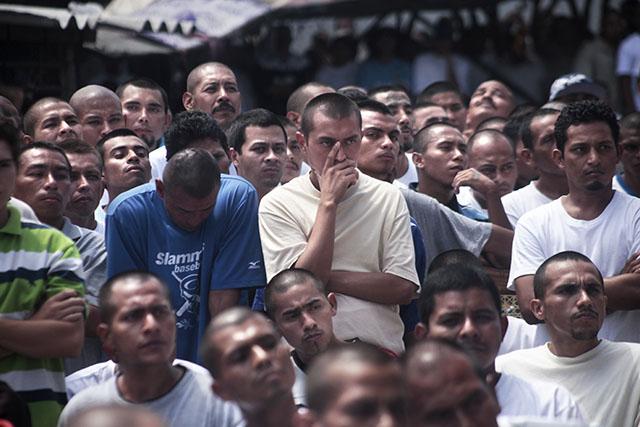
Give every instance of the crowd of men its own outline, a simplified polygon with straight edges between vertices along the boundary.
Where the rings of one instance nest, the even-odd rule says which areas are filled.
[[[164,88],[142,77],[112,90],[94,84],[79,89],[68,99],[38,99],[22,117],[8,99],[1,97],[0,148],[0,425],[22,426],[438,426],[640,426],[640,112],[619,119],[587,75],[561,76],[553,85],[546,105],[518,105],[508,85],[494,79],[481,83],[467,102],[455,85],[445,81],[432,83],[414,98],[402,86],[331,88],[311,81],[289,95],[286,118],[260,108],[241,112],[241,95],[233,70],[219,62],[199,64],[188,76],[182,100],[185,111],[172,114]],[[501,296],[514,290],[522,318],[505,315]]]

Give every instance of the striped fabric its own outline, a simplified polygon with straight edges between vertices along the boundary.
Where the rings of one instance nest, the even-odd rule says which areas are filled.
[[[72,241],[56,230],[44,225],[21,221],[17,208],[9,207],[10,216],[7,224],[0,229],[0,319],[23,320],[29,318],[45,299],[65,289],[75,289],[79,294],[84,295],[82,263],[79,253]],[[0,380],[5,381],[28,402],[34,427],[56,426],[59,414],[66,401],[66,394],[64,382],[63,362],[61,358],[34,359],[15,353],[0,359]]]

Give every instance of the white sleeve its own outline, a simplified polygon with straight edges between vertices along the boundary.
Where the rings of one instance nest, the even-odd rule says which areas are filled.
[[[518,222],[515,229],[512,250],[512,256],[507,289],[515,291],[515,279],[525,275],[534,275],[537,269],[545,260],[544,249],[540,240],[536,234],[539,230],[541,224],[534,220],[536,217],[527,212]]]
[[[632,38],[628,38],[623,41],[618,48],[616,66],[616,74],[620,76],[621,75],[633,75],[637,70],[634,69],[635,62],[635,57],[638,52],[634,52],[634,44]]]

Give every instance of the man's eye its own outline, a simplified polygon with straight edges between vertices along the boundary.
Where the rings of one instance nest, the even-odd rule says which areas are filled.
[[[78,124],[79,124],[79,120],[77,118],[73,117],[72,118],[68,118],[65,120],[68,125],[70,126],[74,126]]]
[[[161,107],[157,106],[153,106],[148,109],[150,113],[156,114],[161,113],[162,109]]]
[[[380,133],[375,131],[369,131],[365,133],[365,135],[368,139],[372,139],[374,140],[379,138],[380,137]]]
[[[138,105],[125,105],[125,108],[127,111],[136,112],[140,110],[140,106]]]
[[[54,128],[56,127],[58,123],[55,121],[49,121],[44,123],[43,122],[42,128],[45,129],[49,129]]]
[[[226,87],[225,85],[225,91],[233,93],[238,92],[238,88],[234,85],[227,85]]]
[[[284,145],[276,145],[273,149],[274,153],[279,154],[287,153],[286,152],[286,146]]]
[[[463,108],[461,104],[454,104],[449,107],[450,111],[455,112],[462,110],[462,108]]]
[[[210,93],[214,93],[218,91],[219,90],[217,85],[210,85],[206,87],[204,91]]]
[[[86,125],[93,127],[97,127],[102,125],[102,120],[98,119],[91,119],[86,122]]]

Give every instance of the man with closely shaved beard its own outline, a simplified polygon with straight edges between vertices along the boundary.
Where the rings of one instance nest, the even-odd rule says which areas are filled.
[[[511,91],[506,85],[499,81],[495,80],[488,80],[479,85],[472,95],[469,105],[466,121],[465,136],[471,135],[482,121],[492,117],[500,117],[507,118],[515,106],[514,101],[514,97]]]
[[[25,143],[31,143],[35,141],[58,143],[83,137],[82,127],[74,109],[66,102],[60,99],[51,97],[47,97],[38,101],[30,107],[24,117],[24,139]]]
[[[100,138],[113,130],[125,127],[120,100],[114,92],[102,86],[96,85],[89,85],[77,90],[70,98],[69,103],[73,108],[77,114],[82,128],[82,136],[84,141],[91,145],[95,146]]]
[[[227,65],[217,62],[210,62],[199,65],[188,74],[186,90],[182,96],[183,107],[188,111],[199,110],[212,116],[223,129],[241,113],[241,95],[235,74]]]

